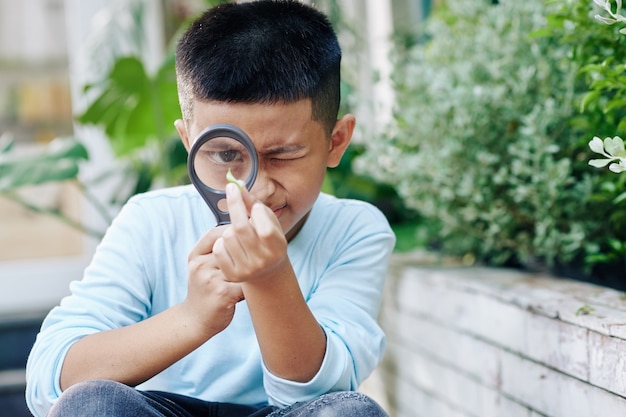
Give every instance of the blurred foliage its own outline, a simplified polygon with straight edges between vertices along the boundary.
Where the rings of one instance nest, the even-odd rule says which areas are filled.
[[[0,194],[4,197],[23,206],[31,211],[55,217],[60,221],[98,239],[102,236],[102,232],[91,228],[76,219],[71,218],[66,215],[57,207],[49,207],[37,204],[22,196],[20,190],[24,187],[32,187],[48,183],[69,182],[75,185],[103,216],[106,220],[110,221],[108,214],[100,204],[89,192],[78,179],[81,163],[88,159],[88,154],[84,145],[73,137],[57,138],[50,142],[44,149],[34,153],[16,152],[14,147],[15,141],[10,135],[5,134],[0,137]]]
[[[79,122],[86,125],[92,124],[102,127],[110,141],[113,150],[118,157],[131,159],[135,167],[137,182],[142,187],[134,187],[133,192],[142,192],[152,187],[154,180],[160,180],[160,184],[171,185],[183,183],[186,177],[186,153],[177,135],[173,121],[181,117],[178,102],[173,56],[169,55],[154,76],[149,75],[138,57],[121,57],[117,59],[107,77],[98,83],[85,86],[86,93],[96,88],[100,92],[84,112],[77,117]]]
[[[176,88],[174,53],[176,43],[182,32],[197,15],[180,2],[166,2],[166,49],[164,58],[153,74],[146,69],[143,55],[146,43],[144,30],[145,0],[136,0],[110,13],[111,25],[105,25],[100,33],[95,34],[91,55],[96,65],[93,69],[96,80],[84,86],[84,95],[90,99],[87,108],[75,117],[82,125],[94,125],[103,129],[120,164],[113,169],[124,178],[124,185],[116,190],[106,204],[120,207],[130,196],[158,187],[189,183],[186,167],[187,155],[172,122],[181,117]],[[353,160],[364,151],[361,145],[354,144],[349,147],[339,167],[329,170],[323,190],[340,197],[370,201],[381,209],[393,225],[403,230],[413,230],[420,221],[413,210],[408,209],[392,187],[377,181],[370,175],[353,173]],[[7,154],[2,169],[4,184],[31,185],[40,180],[53,181],[73,179],[88,196],[88,187],[77,180],[81,160],[87,160],[86,152],[79,158],[67,158],[78,155],[78,149],[85,150],[79,141],[73,140],[75,155],[66,155],[49,149],[28,161]],[[326,10],[333,25],[349,44],[348,49],[362,46],[353,25],[344,19],[340,2],[336,0],[319,1],[319,6]],[[343,78],[341,88],[343,97],[340,112],[344,114],[350,112],[356,95],[352,82],[353,73]],[[415,234],[400,233],[399,247],[409,249],[417,244]],[[204,0],[207,7],[229,1],[223,0]],[[44,210],[24,201],[19,201],[29,209],[42,212]],[[105,171],[94,183],[111,175],[112,171]],[[131,23],[123,28],[114,23],[119,20]],[[98,238],[103,232],[90,233]],[[85,231],[84,227],[77,223],[73,225]],[[40,164],[34,170],[33,164]]]
[[[58,138],[52,141],[42,153],[32,154],[22,154],[18,155],[13,153],[14,141],[6,134],[0,141],[0,193],[7,193],[28,185],[39,185],[48,182],[55,182],[75,179],[79,171],[79,163],[89,158],[84,145],[72,138]]]
[[[610,239],[623,242],[626,229],[615,227],[612,201],[615,196],[599,199],[607,175],[589,168],[589,131],[596,135],[611,114],[587,109],[581,114],[578,108],[589,87],[580,72],[587,61],[580,56],[609,53],[616,46],[593,37],[598,31],[597,22],[590,18],[591,4],[581,0],[576,7],[568,0],[546,2],[542,0],[506,1],[494,6],[488,1],[461,0],[442,2],[435,8],[422,33],[403,37],[394,56],[394,83],[397,101],[394,122],[387,137],[367,144],[367,150],[356,162],[357,172],[371,172],[377,180],[393,184],[407,206],[424,216],[428,225],[428,244],[443,251],[489,264],[561,271],[573,265],[591,275],[600,270],[582,262],[604,251]],[[572,29],[572,25],[564,24],[569,40],[554,32],[555,14],[571,15],[586,26]]]
[[[353,143],[347,149],[340,163],[337,167],[328,170],[326,180],[323,191],[339,197],[367,201],[378,207],[385,215],[392,226],[415,228],[422,220],[414,210],[408,209],[401,198],[392,186],[375,180],[373,176],[366,173],[359,174],[354,171],[354,160],[365,152],[365,146]],[[399,244],[407,247],[414,246],[421,246],[416,236],[404,236]]]
[[[429,226],[413,209],[408,208],[393,186],[379,180],[369,171],[356,172],[354,165],[356,159],[365,152],[366,148],[363,144],[353,141],[347,149],[340,163],[337,167],[328,170],[322,191],[343,198],[355,199],[370,202],[381,210],[388,220],[396,233],[396,251],[408,251],[425,245],[423,229]],[[331,23],[338,34],[344,55],[356,55],[365,45],[360,28],[360,22],[353,22],[346,18],[341,0],[318,0],[311,2],[327,13]],[[358,80],[357,68],[351,68],[344,58],[342,69],[340,115],[354,112],[357,102],[363,99],[355,87]]]
[[[107,170],[87,184],[79,179],[82,163],[88,159],[87,151],[80,138],[57,138],[45,148],[27,157],[12,151],[12,141],[5,135],[0,156],[1,194],[33,211],[50,215],[96,238],[100,238],[104,231],[91,229],[79,221],[67,217],[64,213],[35,204],[22,198],[19,193],[19,188],[50,182],[71,181],[100,214],[108,225],[111,220],[110,207],[119,207],[131,196],[158,186],[177,184],[188,181],[186,170],[186,152],[172,123],[180,115],[176,87],[173,48],[177,36],[193,16],[186,15],[189,11],[183,7],[178,15],[166,17],[177,22],[178,30],[171,34],[164,59],[154,74],[148,73],[143,62],[146,43],[144,25],[146,0],[137,0],[128,2],[117,2],[101,12],[100,19],[111,23],[101,26],[88,42],[90,49],[90,71],[97,80],[84,87],[84,93],[91,104],[75,118],[82,124],[99,126],[104,130],[119,161],[119,165]],[[106,202],[90,194],[90,186],[104,180],[112,175],[122,175],[123,183]],[[208,6],[223,2],[205,0]]]
[[[573,125],[585,133],[578,138],[588,144],[593,152],[599,152],[598,136],[606,139],[602,143],[612,156],[621,156],[624,147],[611,137],[626,134],[626,79],[625,75],[626,51],[626,37],[624,33],[624,19],[619,16],[622,2],[598,0],[593,3],[583,0],[560,1],[556,11],[547,16],[547,26],[538,34],[553,38],[570,51],[570,59],[580,67],[579,78],[584,86],[581,90],[583,94],[578,103],[581,112],[573,117]],[[620,265],[620,273],[624,274],[623,263],[626,253],[626,178],[606,171],[597,173],[596,186],[590,200],[600,209],[594,214],[595,218],[603,220],[603,227],[591,241],[586,252],[586,263],[594,264],[600,269],[612,264]],[[617,166],[617,172],[623,163],[619,158],[611,167]],[[592,161],[588,161],[590,165],[598,166]]]

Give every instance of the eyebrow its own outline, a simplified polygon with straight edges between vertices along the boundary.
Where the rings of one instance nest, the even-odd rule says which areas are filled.
[[[218,150],[245,149],[245,146],[241,143],[235,140],[220,140],[220,138],[216,138],[208,141],[201,145],[201,149]]]

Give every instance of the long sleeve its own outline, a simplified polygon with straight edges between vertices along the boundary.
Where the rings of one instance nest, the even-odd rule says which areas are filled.
[[[353,390],[373,371],[382,358],[385,346],[385,338],[377,320],[389,258],[396,239],[382,214],[374,208],[361,202],[339,200],[324,196],[314,210],[301,232],[290,245],[290,257],[298,274],[308,305],[327,335],[327,348],[325,358],[317,375],[308,383],[296,383],[278,378],[264,369],[265,385],[271,403],[281,406],[309,399],[330,391]]]
[[[145,270],[140,252],[150,245],[151,237],[145,232],[149,231],[141,220],[147,217],[139,215],[140,209],[137,205],[130,203],[124,207],[97,248],[94,258],[85,271],[83,279],[70,284],[71,295],[62,300],[60,304],[50,312],[42,324],[42,328],[31,351],[27,365],[27,384],[26,397],[29,407],[35,414],[43,415],[61,393],[59,383],[62,364],[66,354],[71,345],[82,337],[96,332],[125,326],[140,321],[149,315],[151,303],[150,299],[151,289],[150,274]]]

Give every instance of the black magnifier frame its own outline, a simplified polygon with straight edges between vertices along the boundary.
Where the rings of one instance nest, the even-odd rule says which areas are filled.
[[[246,149],[251,159],[251,166],[250,173],[244,182],[247,189],[251,189],[256,179],[258,171],[258,157],[257,152],[249,136],[242,129],[230,124],[218,124],[207,127],[199,134],[192,145],[188,157],[188,174],[193,184],[204,200],[213,212],[217,220],[217,226],[230,224],[230,217],[228,212],[219,209],[218,202],[226,198],[226,191],[215,189],[205,184],[199,177],[195,168],[195,160],[196,155],[202,146],[210,140],[217,138],[222,138],[227,137],[235,140],[242,144]]]

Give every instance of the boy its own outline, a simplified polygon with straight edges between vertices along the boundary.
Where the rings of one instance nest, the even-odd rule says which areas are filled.
[[[259,155],[259,174],[250,192],[229,183],[226,200],[232,224],[216,228],[212,213],[192,186],[176,187],[133,197],[110,226],[83,278],[71,286],[72,294],[48,314],[29,358],[27,369],[27,403],[36,416],[328,416],[386,416],[383,410],[370,398],[354,391],[380,362],[385,338],[376,321],[388,260],[395,239],[383,215],[367,203],[337,199],[320,193],[326,168],[337,166],[351,138],[356,120],[349,114],[338,120],[340,51],[335,34],[326,17],[308,5],[289,0],[262,0],[248,3],[219,5],[203,14],[180,39],[176,54],[177,79],[183,119],[174,122],[187,150],[201,130],[216,123],[234,124],[250,135]]]

